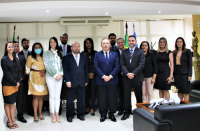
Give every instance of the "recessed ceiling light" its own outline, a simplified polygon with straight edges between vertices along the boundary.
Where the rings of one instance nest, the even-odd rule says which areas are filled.
[[[46,13],[49,13],[49,10],[46,10]]]
[[[108,13],[105,13],[105,15],[108,15]]]
[[[158,11],[158,13],[161,13],[161,11]]]

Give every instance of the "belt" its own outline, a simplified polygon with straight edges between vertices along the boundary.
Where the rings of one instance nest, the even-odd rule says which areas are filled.
[[[47,71],[44,70],[37,70],[31,69],[31,71],[44,73]]]

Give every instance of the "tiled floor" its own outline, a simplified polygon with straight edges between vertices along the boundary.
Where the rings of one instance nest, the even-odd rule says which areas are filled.
[[[20,122],[16,120],[16,121],[20,128],[12,130],[13,131],[17,130],[18,131],[133,131],[133,116],[131,115],[129,116],[131,117],[124,121],[120,120],[122,116],[118,116],[116,112],[115,116],[118,122],[113,122],[109,119],[106,119],[106,121],[101,123],[99,120],[100,119],[100,115],[97,109],[95,117],[90,115],[90,114],[85,115],[85,121],[81,121],[75,117],[72,123],[67,122],[65,115],[66,114],[64,110],[61,116],[61,123],[52,123],[51,121],[51,117],[50,117],[48,112],[43,112],[45,119],[44,121],[39,121],[39,123],[34,123],[33,121],[33,117],[32,117],[28,115],[24,115],[25,119],[29,120],[27,121],[29,122],[25,124]],[[135,97],[133,92],[132,95],[132,101],[133,109],[137,108],[136,107],[135,104],[136,102]],[[158,90],[154,90],[154,96],[156,100],[158,97]],[[10,129],[6,128],[7,131],[9,130],[10,131]],[[172,94],[171,91],[170,94]]]

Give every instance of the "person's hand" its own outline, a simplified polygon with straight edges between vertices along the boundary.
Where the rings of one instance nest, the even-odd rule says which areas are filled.
[[[58,81],[61,79],[62,75],[60,74],[58,75],[57,75],[55,79]]]
[[[105,82],[106,82],[110,81],[111,77],[109,76],[104,76],[103,78]]]
[[[20,85],[19,81],[18,83],[17,81],[17,87],[21,86]]]
[[[23,80],[21,77],[21,82]]]
[[[193,77],[188,77],[188,81],[190,81],[192,78]]]
[[[169,76],[166,81],[168,81],[167,84],[170,84],[173,77],[171,76]]]
[[[155,78],[153,77],[151,81],[152,84],[155,84]]]
[[[87,84],[89,83],[85,83],[85,86],[89,85]]]
[[[68,88],[71,88],[71,82],[69,82],[66,84]]]
[[[128,73],[128,77],[129,79],[133,79],[134,78],[134,74],[132,73]]]
[[[89,73],[89,79],[93,79],[94,75],[94,73]]]

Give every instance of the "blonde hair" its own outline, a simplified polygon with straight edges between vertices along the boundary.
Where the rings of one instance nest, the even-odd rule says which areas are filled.
[[[156,52],[160,52],[160,44],[161,40],[165,40],[164,41],[166,45],[165,44],[165,49],[166,51],[164,52],[168,53],[169,51],[167,41],[165,37],[161,37],[159,40],[158,45],[158,51]]]

